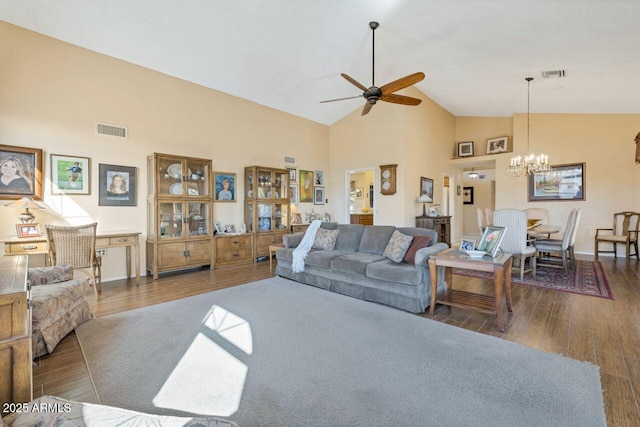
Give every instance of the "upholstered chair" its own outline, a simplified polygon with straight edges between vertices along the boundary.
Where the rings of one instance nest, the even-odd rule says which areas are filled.
[[[579,214],[578,209],[573,209],[569,215],[562,239],[536,239],[535,244],[538,254],[538,266],[563,267],[566,274],[568,271],[569,247],[574,230],[573,227]],[[562,265],[553,262],[561,258]],[[553,253],[557,256],[552,257]]]
[[[485,217],[486,225],[488,226],[495,225],[494,222],[494,212],[493,210],[489,208],[485,208]]]
[[[597,259],[599,253],[613,253],[617,258],[617,243],[624,244],[626,249],[626,258],[628,262],[631,255],[635,255],[637,259],[640,259],[638,253],[638,236],[640,224],[640,213],[631,211],[622,211],[614,214],[613,223],[613,228],[597,228],[595,238],[595,254]],[[599,249],[599,243],[613,243],[613,251],[604,251]],[[631,254],[630,250],[632,246],[635,250],[635,254]]]
[[[532,244],[533,240],[528,240],[527,235],[527,213],[521,210],[509,209],[496,210],[493,214],[493,225],[497,226],[506,227],[504,237],[500,245],[500,251],[513,254],[516,260],[519,261],[520,276],[520,280],[523,280],[525,272],[531,272],[535,278],[536,272],[536,248]],[[525,269],[526,259],[530,259],[530,268]]]
[[[477,211],[477,223],[479,231],[480,236],[482,236],[487,225],[487,224],[484,213],[482,209],[478,208]]]
[[[523,210],[527,213],[528,220],[538,220],[537,224],[548,224],[549,213],[548,209],[544,208],[528,208]],[[530,230],[528,234],[532,238],[550,238],[550,233],[539,233],[534,230]]]

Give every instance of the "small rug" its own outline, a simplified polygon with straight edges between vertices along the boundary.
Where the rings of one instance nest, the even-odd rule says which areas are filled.
[[[76,332],[101,403],[144,412],[169,415],[201,414],[227,417],[242,426],[561,426],[606,426],[599,367],[432,320],[401,311],[277,277],[87,321]]]
[[[547,267],[541,266],[536,268],[536,278],[529,273],[525,273],[524,280],[520,280],[519,268],[512,268],[512,284],[518,284],[548,289],[609,299],[614,299],[610,286],[601,262],[577,260],[577,268],[569,268],[569,272],[565,274],[564,269],[560,268]],[[489,279],[493,277],[492,273],[455,268],[454,267],[453,274]]]

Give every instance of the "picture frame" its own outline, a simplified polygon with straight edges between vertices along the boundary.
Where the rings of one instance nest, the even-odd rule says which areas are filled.
[[[314,205],[324,205],[325,203],[325,187],[321,186],[314,186]]]
[[[434,183],[433,179],[428,178],[424,177],[420,177],[420,194],[421,196],[426,194],[427,195],[433,200]]]
[[[315,185],[319,186],[323,186],[324,184],[324,175],[322,170],[316,170],[314,171],[315,181]]]
[[[459,197],[461,194],[461,185],[458,184],[456,188],[457,194]]]
[[[298,198],[299,194],[298,189],[298,185],[296,184],[290,184],[290,199],[292,204],[297,206],[299,202]]]
[[[0,199],[9,200],[15,200],[25,197],[30,197],[35,200],[43,200],[43,177],[42,173],[43,167],[43,153],[42,149],[5,145],[0,145],[0,182],[4,184],[0,190]],[[3,167],[7,167],[7,173],[1,171]]]
[[[288,170],[289,174],[289,181],[292,182],[297,182],[297,168],[293,168],[287,167],[286,169]]]
[[[225,228],[224,232],[230,234],[236,233],[236,228],[234,224],[229,224],[225,226]]]
[[[225,234],[225,231],[220,222],[214,222],[215,232],[216,230],[217,234]]]
[[[294,213],[292,219],[292,223],[295,224],[302,224],[302,217],[301,213]]]
[[[236,192],[237,174],[229,172],[214,172],[214,202],[236,202]]]
[[[300,177],[299,186],[300,184],[299,193],[299,203],[312,203],[314,200],[314,171],[302,170],[302,168],[299,172],[299,179]]]
[[[135,167],[105,164],[99,164],[99,206],[137,206],[137,168]]]
[[[474,154],[474,142],[472,141],[469,141],[465,142],[459,142],[458,145],[458,157],[472,157]]]
[[[89,195],[91,187],[90,184],[90,158],[66,155],[50,154],[51,183],[51,195],[58,195],[68,194],[75,195]]]
[[[486,150],[486,154],[495,154],[507,151],[508,143],[508,136],[499,137],[487,140]]]
[[[359,187],[355,189],[355,198],[362,199],[364,196],[364,192],[362,187]]]
[[[467,186],[463,187],[463,204],[467,204],[472,205],[474,204],[474,187],[470,186],[466,187]]]
[[[487,226],[482,236],[480,241],[477,246],[476,250],[485,252],[494,258],[497,253],[504,236],[506,228],[498,226]]]
[[[442,209],[440,204],[436,204],[429,207],[429,211],[428,216],[432,216],[433,217],[438,216],[442,216]]]
[[[586,163],[582,163],[576,163],[556,165],[551,165],[551,171],[547,172],[541,172],[533,174],[528,177],[528,201],[586,201]]]
[[[464,239],[464,237],[461,241],[460,246],[460,250],[468,251],[471,250],[475,250],[476,239]]]
[[[25,224],[16,224],[17,237],[21,238],[36,237],[43,235],[40,230],[39,224],[35,223],[27,223]]]

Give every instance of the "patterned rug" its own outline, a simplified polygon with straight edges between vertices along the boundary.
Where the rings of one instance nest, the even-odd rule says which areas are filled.
[[[519,269],[512,268],[512,284],[519,284],[554,290],[598,297],[609,299],[614,299],[609,283],[604,270],[600,262],[577,260],[577,268],[570,268],[567,275],[562,268],[540,267],[536,268],[536,277],[532,277],[531,273],[525,273],[524,280],[521,281],[519,277]],[[490,279],[493,277],[491,273],[454,268],[452,273],[466,276]]]

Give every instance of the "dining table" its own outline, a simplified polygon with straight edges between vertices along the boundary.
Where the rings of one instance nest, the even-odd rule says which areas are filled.
[[[527,228],[527,233],[535,234],[536,236],[547,235],[547,239],[552,234],[559,233],[562,227],[557,225],[547,224],[539,224]]]

